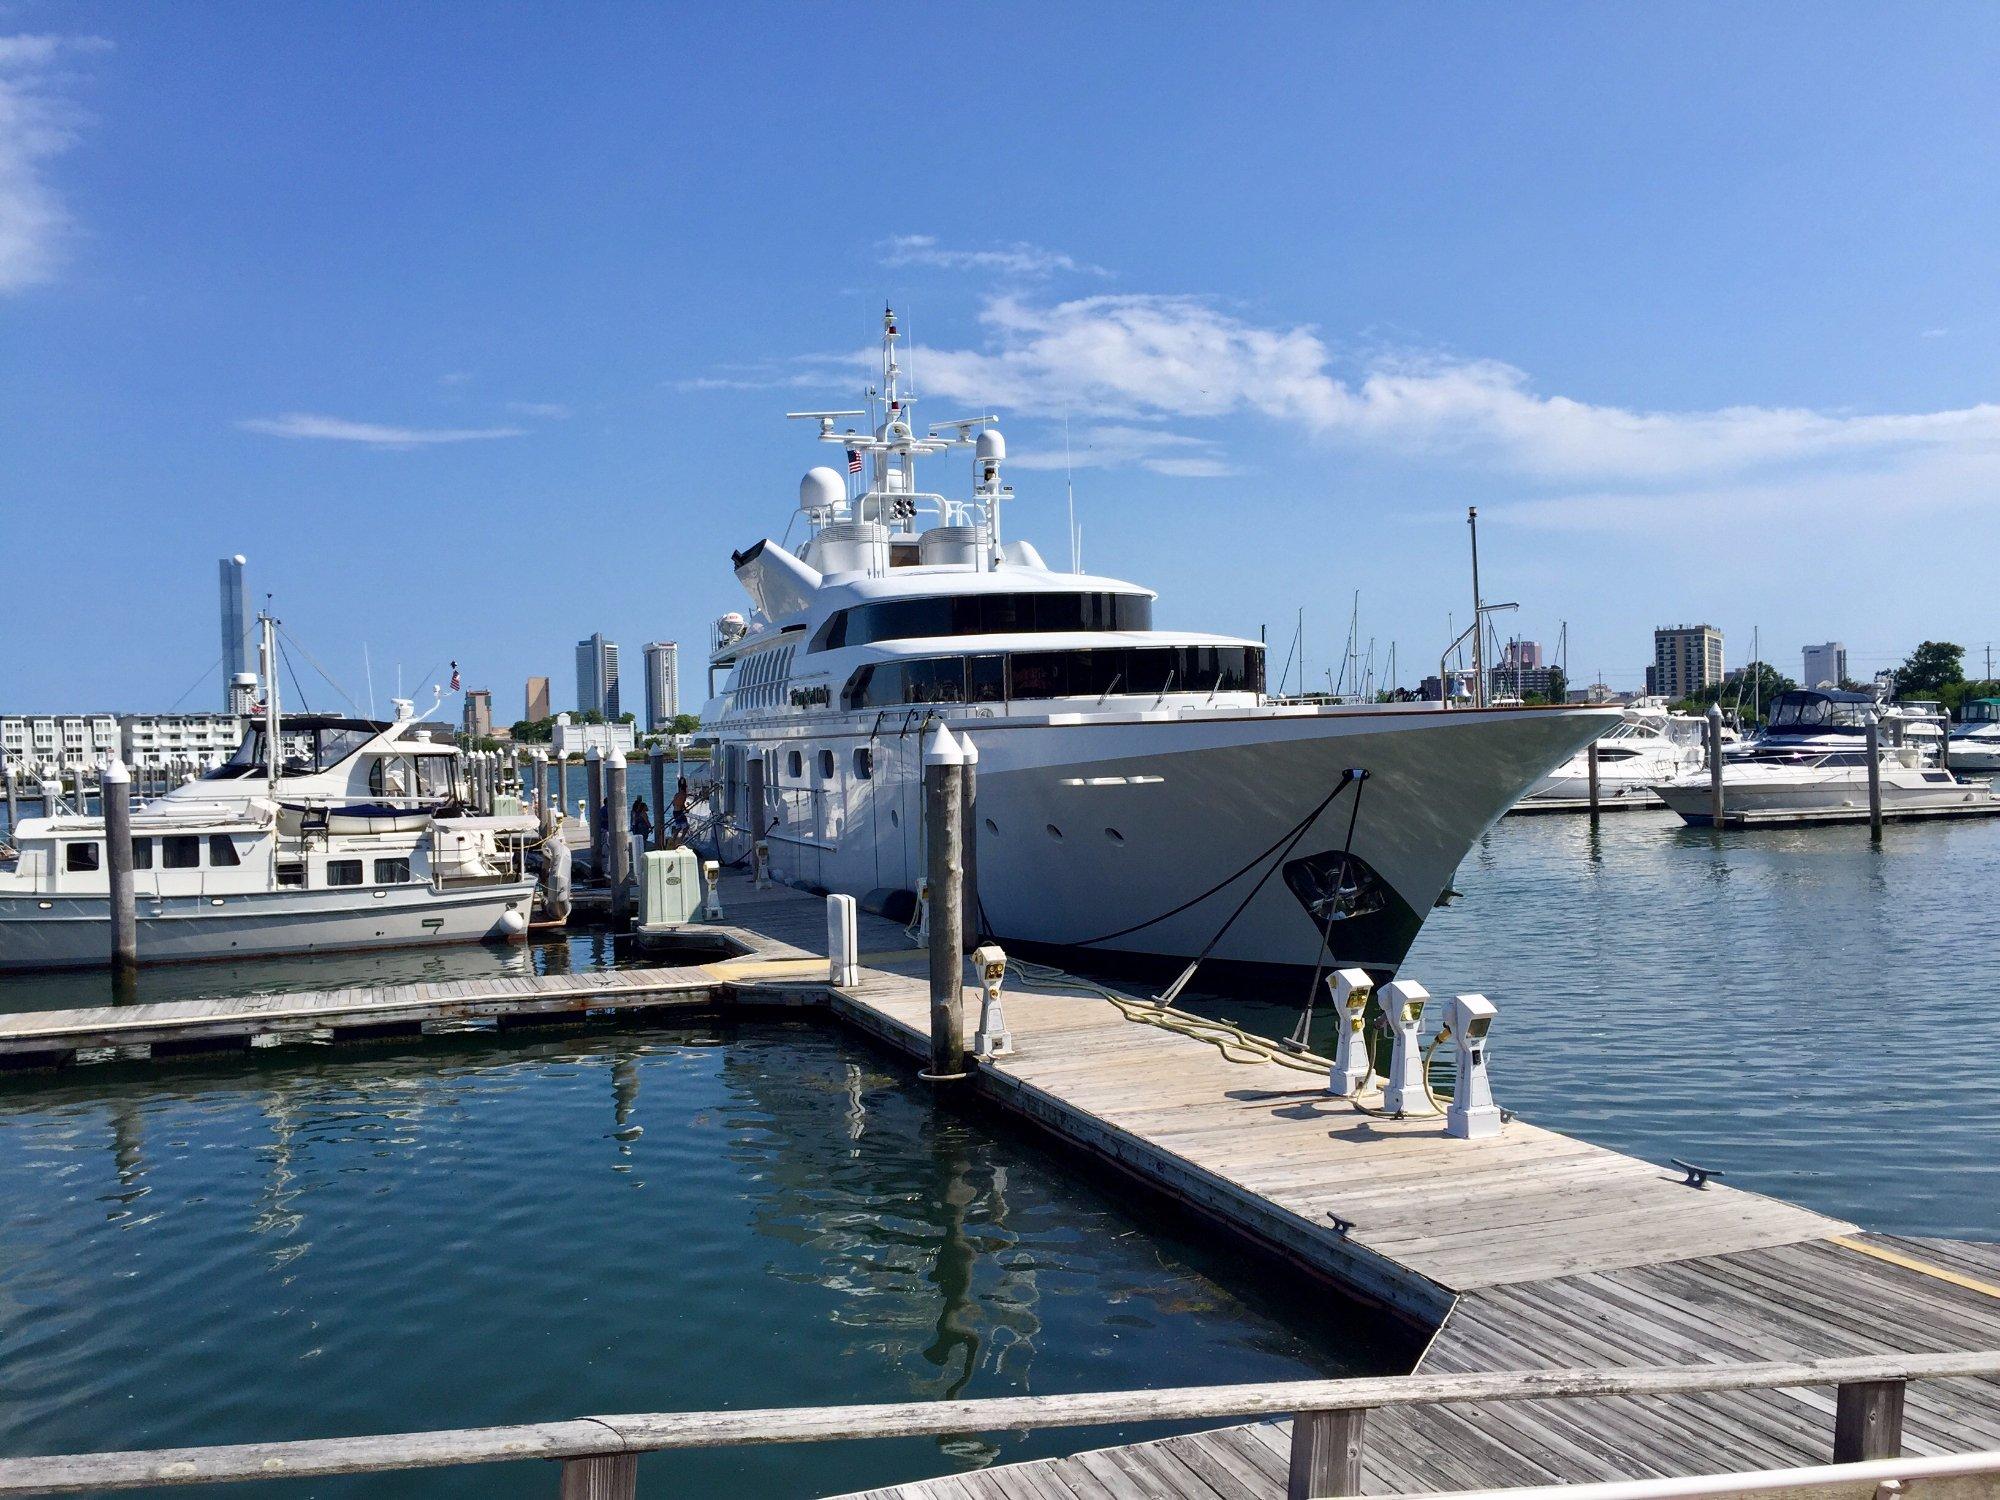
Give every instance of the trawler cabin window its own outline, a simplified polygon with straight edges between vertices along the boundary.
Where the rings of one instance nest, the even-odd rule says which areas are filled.
[[[72,873],[94,872],[100,868],[101,860],[100,846],[95,842],[72,842],[65,845],[65,869]]]
[[[135,870],[153,868],[153,841],[149,838],[136,838],[132,841],[133,855],[133,866]]]
[[[375,796],[400,797],[408,796],[414,780],[411,758],[406,756],[388,757],[376,757],[371,766],[369,774],[369,790]]]
[[[197,835],[176,835],[163,837],[160,841],[163,867],[169,869],[199,868],[201,840]]]
[[[226,835],[211,835],[208,840],[209,848],[209,863],[211,867],[232,867],[240,865],[241,861],[233,839]]]
[[[326,867],[326,883],[329,887],[358,886],[363,883],[363,868],[361,859],[328,860]]]
[[[376,859],[373,863],[374,883],[380,885],[406,883],[411,880],[411,868],[409,859],[405,857]]]

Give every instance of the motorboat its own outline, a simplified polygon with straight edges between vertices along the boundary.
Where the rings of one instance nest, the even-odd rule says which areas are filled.
[[[1949,732],[1946,754],[1952,770],[1984,774],[2000,773],[2000,698],[1986,697],[1963,703],[1960,712],[1960,723]]]
[[[1724,818],[1740,817],[1750,821],[1860,820],[1870,815],[1868,755],[1865,748],[1836,750],[1772,760],[1725,760],[1722,777]],[[1877,770],[1883,814],[1947,814],[2000,806],[2000,794],[1989,784],[1926,765],[1918,748],[1906,745],[1881,751]],[[1666,805],[1692,825],[1707,826],[1713,822],[1712,784],[1706,768],[1654,787]]]
[[[1702,761],[1701,721],[1670,714],[1663,700],[1638,700],[1623,710],[1622,721],[1612,725],[1596,742],[1599,804],[1611,807],[1659,807],[1660,800],[1653,789],[1656,782],[1673,779]],[[1515,810],[1529,811],[1588,806],[1590,794],[1590,751],[1588,747],[1532,786]]]
[[[766,535],[732,557],[751,608],[722,615],[713,632],[703,726],[718,772],[700,823],[705,851],[738,862],[764,844],[772,876],[807,888],[852,894],[868,909],[908,918],[924,877],[922,754],[939,724],[976,751],[977,930],[1007,945],[1131,967],[1181,966],[1200,954],[1216,965],[1307,970],[1332,960],[1392,973],[1469,848],[1526,790],[1619,718],[1614,711],[1577,707],[1458,708],[1439,703],[1283,704],[1268,696],[1264,649],[1257,639],[1155,626],[1155,592],[1124,579],[1053,568],[1031,542],[1002,533],[1014,489],[1003,480],[1006,444],[992,415],[919,426],[898,360],[895,316],[885,314],[880,381],[859,410],[798,412],[846,461],[807,472],[787,535],[804,532],[797,552]],[[952,498],[919,487],[918,459],[970,449],[970,497]]]
[[[517,938],[527,931],[534,881],[524,872],[524,848],[539,826],[532,816],[475,816],[466,807],[458,748],[432,740],[402,699],[394,722],[318,715],[280,716],[276,688],[266,670],[266,706],[230,760],[132,811],[131,830],[139,960],[152,963]],[[91,967],[109,964],[111,919],[105,821],[65,805],[49,786],[46,816],[24,819],[0,851],[0,969]],[[267,621],[265,662],[272,660]]]
[[[1764,729],[1724,751],[1728,758],[1762,761],[1813,759],[1826,751],[1859,750],[1865,745],[1871,716],[1878,722],[1879,743],[1890,746],[1907,745],[1919,748],[1926,763],[1936,762],[1938,748],[1943,742],[1942,721],[1934,705],[1887,703],[1867,693],[1828,689],[1791,689],[1777,696]]]

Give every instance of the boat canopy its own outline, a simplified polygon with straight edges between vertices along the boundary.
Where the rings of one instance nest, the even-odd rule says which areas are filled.
[[[2000,723],[2000,697],[1986,697],[1965,702],[1961,707],[1961,721],[1967,723]]]
[[[1876,707],[1876,701],[1871,695],[1855,692],[1809,689],[1798,689],[1781,694],[1772,708],[1769,724],[1772,730],[1859,727],[1864,723],[1864,714]]]

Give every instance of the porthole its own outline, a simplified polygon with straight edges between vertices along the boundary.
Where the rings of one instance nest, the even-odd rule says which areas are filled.
[[[1103,830],[1106,836],[1114,845],[1123,845],[1125,841],[1124,836],[1116,829],[1108,826]]]
[[[997,836],[999,831],[997,825],[994,820],[990,818],[983,819],[986,831],[990,834]]]
[[[1047,824],[1046,831],[1053,840],[1061,841],[1064,836],[1060,828],[1053,824]]]
[[[892,827],[900,827],[900,821],[899,814],[895,809],[891,809],[889,815],[890,820]]]

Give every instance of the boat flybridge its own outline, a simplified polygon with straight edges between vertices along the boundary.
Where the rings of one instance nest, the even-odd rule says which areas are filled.
[[[703,728],[718,752],[706,841],[721,858],[741,861],[761,839],[777,879],[854,895],[873,910],[908,916],[924,872],[921,754],[933,726],[947,723],[976,752],[977,931],[1017,948],[1086,953],[1101,961],[1179,964],[1201,953],[1219,962],[1310,970],[1323,961],[1394,970],[1467,849],[1528,787],[1605,728],[1605,711],[1555,708],[1443,710],[1439,704],[1281,705],[1267,697],[1264,650],[1257,640],[1155,627],[1153,591],[1117,578],[1059,571],[1003,528],[1014,493],[1003,479],[1006,445],[991,415],[917,426],[898,360],[894,312],[885,313],[881,380],[861,410],[795,413],[845,456],[845,469],[813,467],[799,487],[806,541],[797,553],[766,537],[733,557],[752,609],[717,621]],[[921,488],[916,461],[970,448],[971,496],[959,500]]]
[[[264,618],[265,707],[230,760],[132,812],[132,843],[139,960],[150,963],[515,938],[526,932],[534,883],[523,871],[524,842],[537,828],[534,817],[467,815],[457,747],[432,741],[404,699],[393,722],[280,713],[273,674],[272,622]],[[47,816],[23,820],[0,853],[0,969],[105,966],[110,960],[110,907],[104,819],[64,810],[50,786]]]

